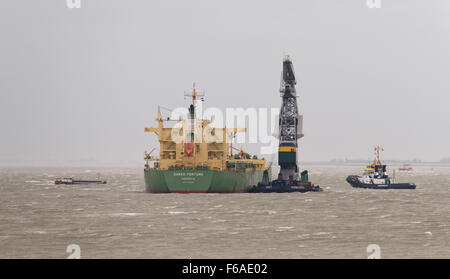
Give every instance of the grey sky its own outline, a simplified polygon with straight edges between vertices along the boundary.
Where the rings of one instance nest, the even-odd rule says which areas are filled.
[[[382,9],[367,9],[366,0],[224,1],[82,0],[82,9],[68,9],[64,0],[4,0],[0,7],[0,163],[27,163],[107,162],[118,163],[142,162],[143,152],[156,144],[156,136],[142,133],[144,126],[154,126],[157,105],[173,108],[187,105],[182,93],[190,88],[194,80],[207,94],[206,107],[277,107],[281,104],[278,92],[283,53],[291,54],[297,76],[300,112],[304,115],[304,137],[300,142],[300,161],[326,160],[336,158],[367,158],[372,156],[372,146],[379,144],[385,147],[385,158],[436,160],[450,155],[450,80],[450,0],[382,0]],[[248,146],[250,151],[257,153],[259,145]]]

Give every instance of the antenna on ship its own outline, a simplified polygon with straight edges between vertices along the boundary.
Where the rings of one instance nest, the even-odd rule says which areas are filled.
[[[201,97],[202,101],[205,95],[204,91],[198,92],[196,89],[196,84],[197,83],[193,82],[193,88],[192,92],[185,92],[184,96],[187,97],[191,97],[192,99],[192,103],[191,103],[194,108],[196,107],[198,97]]]

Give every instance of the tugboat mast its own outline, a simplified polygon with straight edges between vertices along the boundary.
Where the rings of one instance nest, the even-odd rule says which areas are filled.
[[[380,151],[384,151],[384,149],[378,145],[373,149],[376,151],[376,162],[375,160],[374,165],[382,165],[380,159]]]

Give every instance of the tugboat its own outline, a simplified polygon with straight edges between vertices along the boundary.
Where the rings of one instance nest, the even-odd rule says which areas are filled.
[[[395,178],[389,178],[386,169],[386,165],[383,165],[380,160],[380,151],[384,150],[379,146],[375,146],[376,156],[376,160],[370,165],[366,166],[363,176],[359,176],[353,175],[348,176],[346,180],[352,187],[359,188],[382,189],[415,189],[416,185],[413,183],[395,183]]]

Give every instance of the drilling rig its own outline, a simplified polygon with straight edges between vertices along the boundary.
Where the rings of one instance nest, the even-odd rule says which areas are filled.
[[[297,151],[298,145],[297,140],[303,137],[302,130],[302,116],[298,114],[296,87],[295,89],[296,81],[292,61],[289,56],[285,56],[283,62],[283,69],[280,89],[280,93],[282,100],[282,104],[279,116],[279,138],[278,161],[280,168],[279,179],[286,180],[298,180]]]
[[[280,89],[280,96],[282,99],[282,103],[279,116],[278,127],[279,127],[278,134],[279,141],[278,154],[278,163],[280,167],[280,171],[276,180],[271,181],[268,177],[268,172],[264,173],[263,180],[256,186],[249,189],[249,192],[295,192],[322,191],[321,187],[313,185],[308,179],[308,171],[306,170],[301,173],[299,178],[299,169],[297,163],[297,158],[298,140],[303,137],[302,128],[303,117],[298,112],[296,89],[296,80],[294,71],[292,61],[288,54],[284,56],[283,63],[283,68]]]

